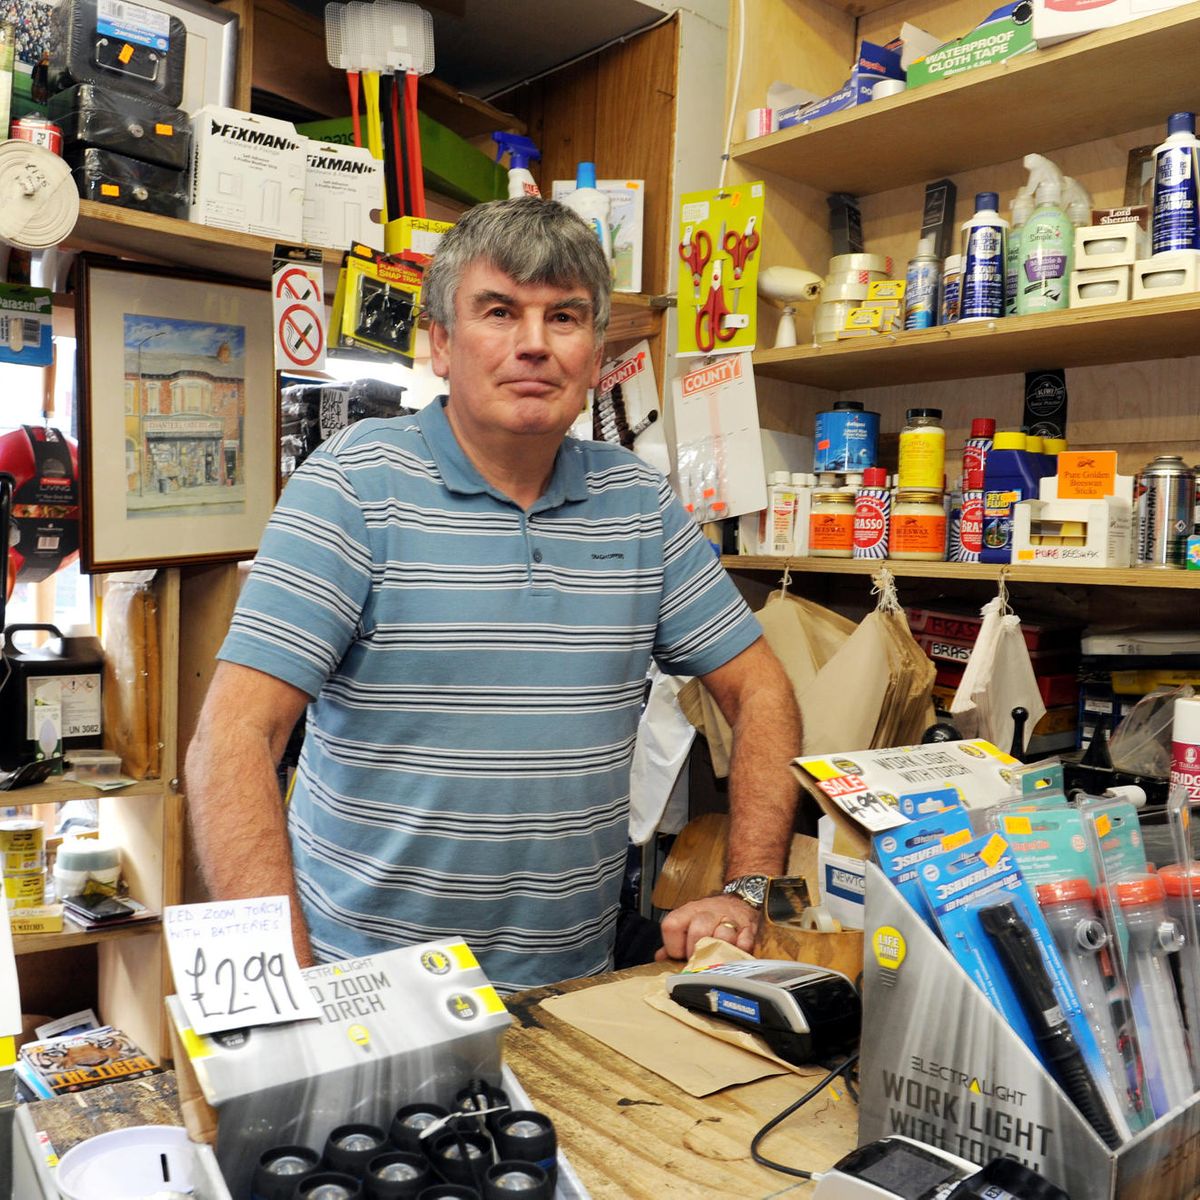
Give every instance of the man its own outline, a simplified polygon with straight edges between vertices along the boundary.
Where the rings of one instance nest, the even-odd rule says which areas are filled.
[[[734,727],[728,879],[781,872],[797,797],[787,764],[799,747],[798,715],[785,676],[743,603],[662,477],[620,447],[563,439],[597,381],[609,308],[609,269],[589,229],[562,205],[521,198],[478,206],[445,235],[425,281],[433,366],[451,391],[415,417],[357,423],[325,443],[292,478],[266,532],[231,628],[187,758],[188,793],[201,865],[215,897],[289,894],[301,964],[449,937],[465,937],[498,988],[513,990],[608,968],[627,841],[629,767],[649,657],[671,671],[701,675]],[[683,905],[663,922],[664,953],[685,958],[700,937],[712,934],[750,949],[759,913],[736,893]],[[289,810],[281,805],[273,768],[304,706],[310,716]]]

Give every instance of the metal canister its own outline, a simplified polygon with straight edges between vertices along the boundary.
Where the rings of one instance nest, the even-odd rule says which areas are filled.
[[[12,120],[9,131],[12,138],[26,141],[42,147],[61,157],[63,141],[62,130],[58,125],[47,119],[33,116],[28,116]]]
[[[1192,531],[1196,493],[1196,477],[1194,471],[1178,456],[1159,456],[1148,464],[1137,477],[1137,566],[1142,567],[1181,569],[1185,567],[1186,541]]]

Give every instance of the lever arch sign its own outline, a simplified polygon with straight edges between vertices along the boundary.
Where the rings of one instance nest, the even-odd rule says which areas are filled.
[[[289,897],[277,896],[166,907],[164,917],[168,951],[177,993],[196,1033],[203,1034],[320,1016],[318,1008],[301,976],[292,943]]]

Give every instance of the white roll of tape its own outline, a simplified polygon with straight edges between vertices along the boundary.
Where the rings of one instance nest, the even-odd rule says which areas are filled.
[[[79,216],[79,198],[68,166],[64,160],[47,149],[19,139],[0,142],[0,240],[12,246],[30,250],[41,250],[58,245],[70,235]]]
[[[872,85],[871,94],[871,99],[876,100],[901,93],[906,90],[906,84],[904,80],[888,79],[882,79]]]
[[[827,277],[843,272],[852,271],[882,272],[885,276],[891,273],[892,261],[888,256],[864,253],[851,253],[832,257],[829,263]]]

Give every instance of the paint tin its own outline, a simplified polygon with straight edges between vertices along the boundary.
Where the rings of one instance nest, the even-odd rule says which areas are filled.
[[[44,851],[44,828],[41,822],[33,819],[16,817],[0,820],[0,855],[4,855],[7,863],[7,855],[40,857]],[[16,869],[34,869],[30,867]],[[34,866],[41,865],[39,861]]]
[[[9,131],[13,139],[23,140],[42,147],[61,157],[63,138],[61,127],[47,119],[33,116],[28,116],[12,120]]]
[[[45,902],[46,870],[42,869],[35,871],[4,875],[1,881],[8,910],[41,906]]]
[[[814,448],[814,473],[829,472],[861,471],[876,464],[878,435],[880,418],[878,412],[864,411],[861,403],[854,401],[836,401],[832,410],[816,413]]]
[[[1137,567],[1183,569],[1186,564],[1186,544],[1193,527],[1196,488],[1195,475],[1179,456],[1159,456],[1148,464],[1137,478]]]

